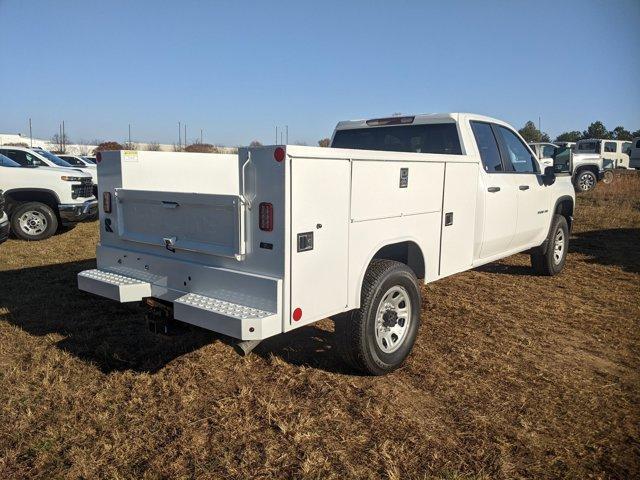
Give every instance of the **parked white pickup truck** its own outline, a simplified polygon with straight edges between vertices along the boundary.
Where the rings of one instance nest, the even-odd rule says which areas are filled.
[[[574,153],[572,157],[572,163],[573,167],[572,174],[574,185],[577,191],[584,192],[591,190],[595,187],[598,181],[608,184],[614,180],[613,163],[608,161],[609,166],[605,166],[606,161],[600,155],[592,153]],[[553,164],[553,156],[555,149],[562,147],[554,143],[540,142],[529,144],[536,155],[542,169]]]
[[[331,148],[283,145],[240,149],[238,156],[163,152],[103,152],[98,164],[101,236],[97,251],[97,268],[78,273],[79,289],[122,302],[145,301],[172,318],[240,339],[247,350],[261,340],[330,317],[335,318],[338,340],[349,364],[370,374],[383,374],[397,368],[412,350],[420,322],[421,292],[417,278],[427,283],[520,252],[529,252],[534,272],[551,276],[563,270],[574,208],[574,192],[569,174],[571,150],[556,151],[556,165],[541,172],[533,153],[513,128],[504,122],[483,116],[453,113],[343,122],[336,127]]]
[[[91,176],[84,173],[66,168],[40,167],[24,167],[0,153],[0,189],[4,190],[6,209],[10,219],[11,231],[19,238],[26,240],[43,240],[54,234],[59,225],[71,225],[96,215],[98,206],[92,191],[93,186]]]

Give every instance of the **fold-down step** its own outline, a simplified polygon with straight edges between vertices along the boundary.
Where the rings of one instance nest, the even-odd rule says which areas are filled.
[[[280,324],[279,318],[276,312],[271,312],[248,306],[193,293],[188,293],[174,301],[174,317],[179,320],[244,340],[265,338],[279,332]]]
[[[95,269],[80,272],[78,275],[78,285],[79,289],[121,302],[127,302],[140,301],[142,298],[151,296],[151,284],[146,282],[122,275],[106,271]]]

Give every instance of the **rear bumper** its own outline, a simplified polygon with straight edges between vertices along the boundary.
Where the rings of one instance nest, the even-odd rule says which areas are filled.
[[[282,284],[281,279],[221,268],[194,264],[157,256],[108,247],[98,246],[98,269],[82,271],[78,275],[78,289],[123,303],[139,301],[149,297],[171,302],[175,319],[242,340],[261,340],[283,332],[281,300]]]
[[[76,223],[88,219],[93,218],[97,215],[98,209],[98,203],[96,199],[88,200],[81,204],[62,204],[58,206],[59,214],[63,225]]]
[[[9,235],[10,225],[8,218],[6,214],[2,215],[4,216],[0,216],[0,243],[2,243],[7,240]]]

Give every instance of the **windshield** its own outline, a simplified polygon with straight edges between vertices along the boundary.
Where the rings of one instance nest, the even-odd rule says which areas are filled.
[[[338,148],[372,150],[410,152],[440,154],[451,154],[460,155],[462,152],[456,124],[452,123],[442,123],[438,124],[428,124],[401,126],[393,126],[337,130],[331,147]]]
[[[82,167],[86,165],[82,162],[82,161],[75,157],[69,156],[62,156],[58,158],[60,158],[73,166],[78,166]]]
[[[81,158],[87,162],[92,164],[96,164],[95,158],[94,157],[82,156]]]
[[[36,153],[46,158],[55,164],[62,167],[71,167],[72,165],[65,161],[48,151],[42,150],[37,150]]]
[[[7,156],[0,154],[0,166],[9,167],[20,167],[20,165],[16,162],[7,157]]]

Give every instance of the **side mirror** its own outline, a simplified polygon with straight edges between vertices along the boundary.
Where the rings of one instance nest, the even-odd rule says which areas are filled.
[[[549,166],[545,167],[544,172],[542,176],[543,184],[547,186],[549,186],[555,183],[556,178],[555,171],[555,167],[553,166]]]
[[[571,147],[559,147],[554,150],[553,159],[553,170],[555,174],[561,174],[566,173],[570,174],[572,171],[572,163],[573,153]]]

